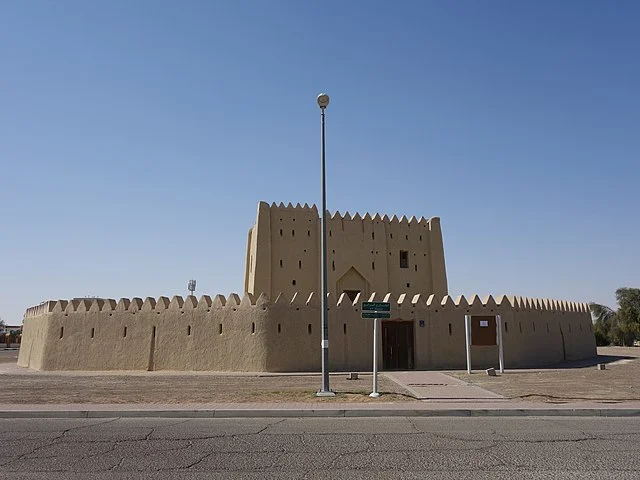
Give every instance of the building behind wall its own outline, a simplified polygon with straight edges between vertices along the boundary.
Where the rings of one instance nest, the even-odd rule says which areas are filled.
[[[328,292],[336,298],[345,292],[352,301],[359,292],[366,298],[373,292],[390,292],[444,296],[448,293],[442,234],[438,216],[429,219],[401,218],[376,215],[341,215],[337,212],[327,220],[327,244]],[[316,207],[268,204],[259,202],[256,223],[248,232],[245,278],[245,292],[257,295],[264,292],[272,299],[281,292],[290,297],[296,292],[320,292],[320,247],[321,221]]]

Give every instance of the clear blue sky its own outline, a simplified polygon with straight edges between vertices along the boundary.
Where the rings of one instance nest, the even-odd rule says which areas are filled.
[[[247,230],[255,220],[257,201],[319,203],[319,112],[314,99],[322,90],[332,95],[327,117],[328,209],[441,217],[451,295],[503,293],[615,304],[613,292],[619,286],[640,287],[640,52],[640,3],[632,1],[483,1],[350,2],[336,1],[6,1],[0,3],[0,314],[8,323],[20,323],[24,309],[43,300],[88,295],[121,297],[185,294],[188,279],[197,278],[199,295],[242,291]]]

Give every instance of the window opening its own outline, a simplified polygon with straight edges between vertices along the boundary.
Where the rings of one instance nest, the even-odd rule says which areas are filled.
[[[400,261],[400,268],[408,268],[408,264],[409,256],[408,251],[402,250],[401,250],[399,255]]]
[[[343,290],[343,291],[351,301],[353,303],[355,300],[357,296],[361,291],[359,290]]]

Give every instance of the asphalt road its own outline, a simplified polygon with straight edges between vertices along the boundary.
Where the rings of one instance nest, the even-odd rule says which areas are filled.
[[[426,478],[519,479],[538,478],[561,479],[640,479],[640,418],[506,418],[486,417],[482,418],[388,418],[194,419],[10,419],[0,420],[0,478],[23,479],[101,479],[202,478],[301,479]]]

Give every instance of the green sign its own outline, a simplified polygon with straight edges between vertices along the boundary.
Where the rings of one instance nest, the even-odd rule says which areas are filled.
[[[391,315],[387,312],[381,312],[363,311],[365,312],[361,312],[361,318],[364,319],[390,319]]]
[[[390,302],[362,302],[361,307],[363,311],[377,311],[390,312]],[[382,316],[377,318],[383,318]]]

